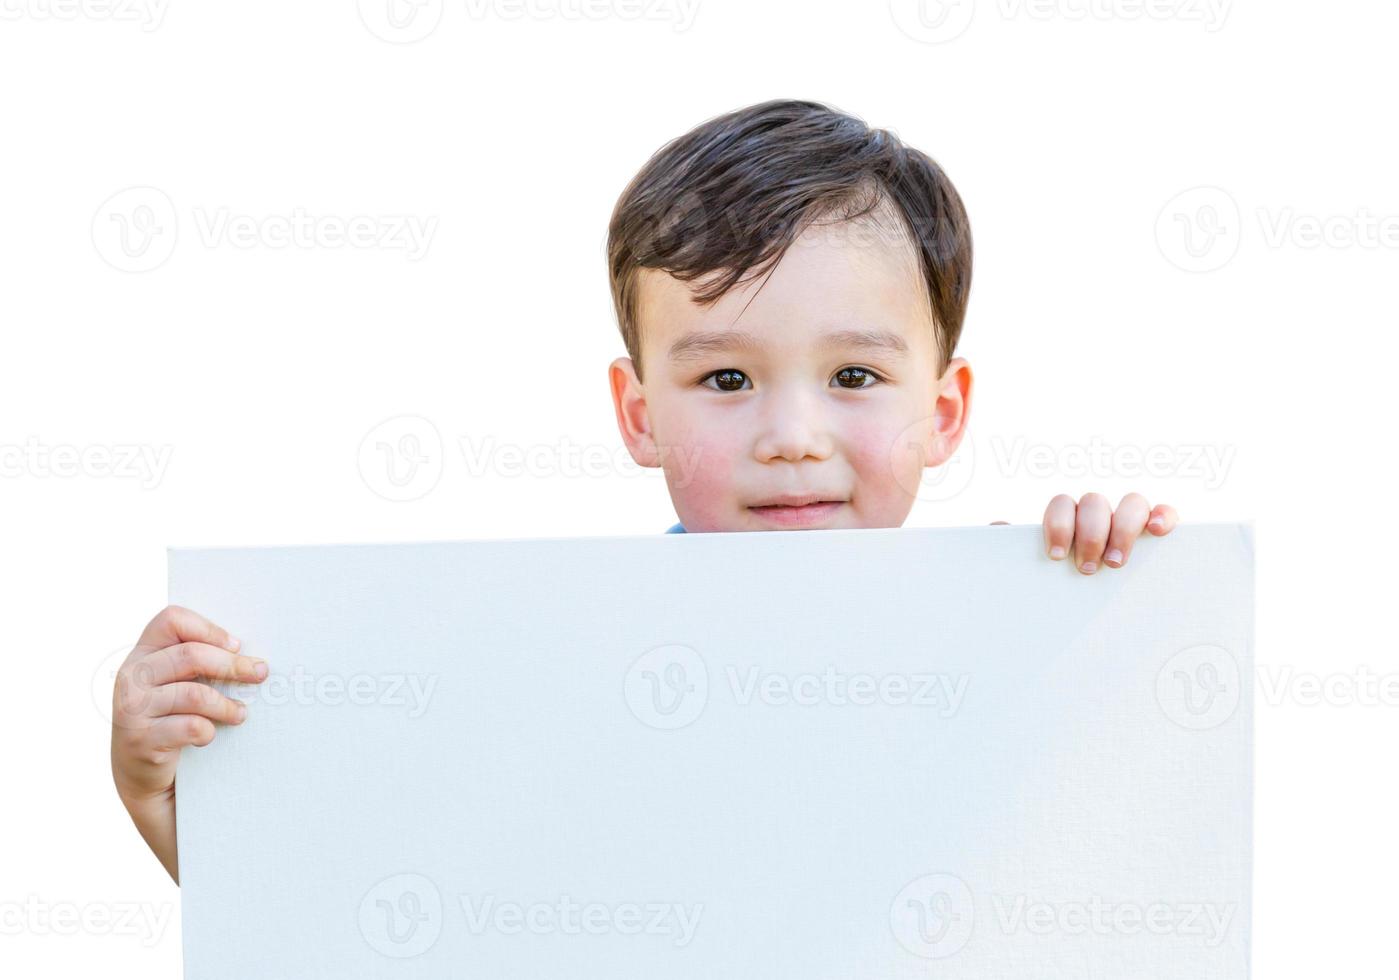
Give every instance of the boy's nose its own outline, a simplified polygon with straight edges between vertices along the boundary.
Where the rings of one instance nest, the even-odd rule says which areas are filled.
[[[755,457],[762,462],[777,460],[799,461],[806,458],[825,459],[831,455],[834,440],[814,399],[806,393],[796,392],[784,397],[771,397],[761,415],[760,429],[755,445]]]

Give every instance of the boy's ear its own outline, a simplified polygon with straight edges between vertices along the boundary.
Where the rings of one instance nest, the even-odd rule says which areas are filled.
[[[969,415],[973,385],[973,375],[969,364],[964,358],[952,358],[939,381],[924,466],[937,466],[947,461],[956,451],[964,435]]]
[[[619,430],[633,460],[640,466],[653,468],[660,466],[655,440],[652,434],[643,386],[637,376],[634,364],[629,357],[619,357],[609,366],[609,382]]]

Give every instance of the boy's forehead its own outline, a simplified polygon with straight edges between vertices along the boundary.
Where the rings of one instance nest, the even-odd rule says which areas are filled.
[[[708,307],[693,302],[693,288],[708,284],[719,272],[688,284],[660,269],[640,269],[637,284],[637,312],[646,361],[665,360],[672,345],[694,332],[737,331],[763,333],[779,325],[789,337],[824,332],[832,326],[896,332],[916,351],[923,339],[931,343],[931,311],[917,253],[902,230],[877,227],[873,221],[854,220],[813,224],[797,237],[772,271],[739,284]]]

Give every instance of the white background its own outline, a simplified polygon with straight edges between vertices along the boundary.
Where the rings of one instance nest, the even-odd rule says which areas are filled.
[[[606,364],[623,351],[612,315],[602,249],[615,198],[654,149],[710,116],[772,97],[816,98],[891,130],[940,161],[965,197],[977,245],[975,283],[961,350],[978,373],[968,453],[914,510],[910,525],[1036,523],[1052,494],[1138,490],[1196,520],[1254,519],[1258,542],[1255,962],[1257,976],[1387,976],[1399,850],[1393,839],[1392,746],[1399,700],[1353,688],[1358,677],[1399,674],[1391,610],[1389,382],[1395,352],[1392,271],[1399,256],[1392,60],[1399,13],[1380,4],[1166,0],[964,0],[928,29],[915,3],[539,0],[522,17],[508,0],[430,0],[402,32],[388,27],[383,3],[213,5],[0,0],[0,263],[4,370],[0,385],[0,640],[7,662],[0,867],[0,960],[9,975],[176,976],[180,965],[178,892],[129,824],[110,783],[101,671],[164,603],[166,546],[659,533],[675,520],[658,471],[638,472],[623,453],[606,387]],[[64,907],[117,915],[141,905],[166,918],[163,930],[59,929],[43,911]],[[391,240],[334,247],[328,228],[361,217],[390,233],[397,217],[431,229],[422,255]],[[318,220],[319,238],[276,247],[270,240],[297,214]],[[426,463],[389,474],[377,444],[414,450]],[[514,468],[501,447],[530,450],[528,465]],[[132,446],[157,464],[116,465]],[[1132,453],[1169,461],[1144,473]]]

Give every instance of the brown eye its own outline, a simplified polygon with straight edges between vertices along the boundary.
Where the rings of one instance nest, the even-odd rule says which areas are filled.
[[[855,389],[869,387],[878,382],[879,378],[869,370],[857,367],[847,367],[838,372],[835,379],[844,387]]]
[[[747,376],[743,372],[733,369],[723,369],[706,376],[702,383],[722,391],[734,391],[741,390],[747,380]],[[715,381],[714,385],[706,384],[711,378]]]

